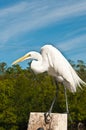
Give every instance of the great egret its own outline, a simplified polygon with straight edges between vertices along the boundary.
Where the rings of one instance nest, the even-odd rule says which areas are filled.
[[[53,76],[58,82],[62,82],[65,88],[67,88],[72,92],[76,92],[76,90],[77,86],[81,88],[81,84],[84,85],[86,85],[86,84],[77,74],[70,64],[66,59],[61,53],[58,49],[51,45],[44,45],[41,49],[41,53],[40,53],[33,51],[30,52],[24,55],[24,56],[13,62],[13,64],[15,64],[19,62],[21,62],[28,59],[32,59],[31,68],[34,72],[35,73],[42,73],[46,71],[47,71],[49,75]]]

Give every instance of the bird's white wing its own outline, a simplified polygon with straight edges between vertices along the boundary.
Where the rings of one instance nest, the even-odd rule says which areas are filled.
[[[41,49],[43,57],[47,57],[47,59],[46,59],[48,63],[50,68],[49,67],[49,71],[52,70],[51,72],[50,72],[52,76],[58,77],[62,77],[63,79],[63,83],[66,87],[70,89],[70,91],[74,92],[76,91],[76,87],[78,86],[81,87],[80,84],[82,84],[86,85],[86,83],[79,78],[79,77],[68,61],[66,59],[61,53],[60,51],[51,45],[46,45],[41,48]]]

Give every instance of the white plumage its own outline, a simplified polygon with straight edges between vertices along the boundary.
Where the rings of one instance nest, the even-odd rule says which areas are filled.
[[[58,82],[62,82],[64,86],[68,88],[71,92],[76,92],[77,85],[79,87],[81,87],[81,85],[86,85],[86,84],[77,74],[70,64],[66,59],[61,53],[60,51],[53,46],[51,45],[46,45],[41,48],[41,53],[40,53],[33,51],[30,52],[25,55],[14,62],[12,63],[15,64],[19,62],[21,62],[27,59],[33,59],[32,63],[31,64],[31,68],[34,72],[35,73],[42,73],[46,71],[48,72],[48,74],[56,78]]]

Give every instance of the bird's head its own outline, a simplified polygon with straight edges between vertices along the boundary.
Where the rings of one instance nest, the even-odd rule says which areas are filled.
[[[28,53],[23,56],[12,63],[12,65],[14,65],[25,60],[30,59],[36,59],[37,60],[40,56],[40,54],[38,52],[32,51]]]

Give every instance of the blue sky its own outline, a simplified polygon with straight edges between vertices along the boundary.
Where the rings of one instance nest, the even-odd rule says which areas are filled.
[[[22,56],[29,51],[34,50],[40,52],[40,49],[43,45],[48,44],[52,44],[58,48],[64,54],[66,58],[74,61],[75,62],[78,60],[83,60],[86,64],[86,0],[0,0],[0,62],[6,62],[8,66],[11,66],[11,63],[18,58]],[[23,67],[27,65],[28,61],[24,61],[24,62],[19,64]]]

